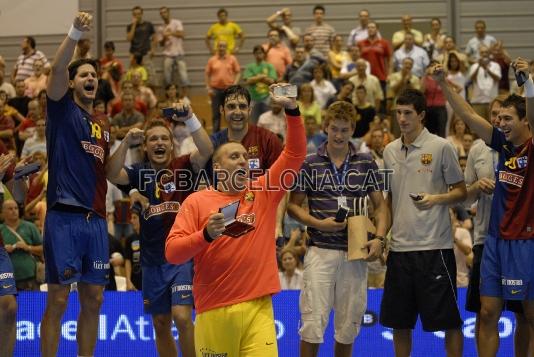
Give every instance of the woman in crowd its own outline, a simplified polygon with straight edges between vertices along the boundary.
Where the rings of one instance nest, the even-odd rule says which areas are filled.
[[[298,256],[294,249],[290,248],[284,248],[281,253],[282,272],[279,272],[280,282],[282,290],[299,290],[302,288],[303,280],[303,273],[298,267],[298,263],[299,261]]]
[[[321,125],[321,108],[315,100],[314,90],[309,83],[306,83],[301,85],[298,92],[297,103],[302,117],[311,116],[315,117],[317,124]]]

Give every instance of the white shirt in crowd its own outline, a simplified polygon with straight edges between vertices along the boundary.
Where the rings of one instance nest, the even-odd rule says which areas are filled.
[[[301,290],[303,286],[303,273],[300,269],[296,269],[292,277],[290,278],[286,276],[284,272],[279,272],[279,275],[281,287],[282,290]]]
[[[492,76],[486,71],[488,70],[497,75],[500,80],[501,76],[501,68],[496,62],[490,61],[485,71],[483,68],[479,68],[476,78],[473,82],[473,86],[471,103],[490,103],[498,94],[498,90],[499,80],[494,80]],[[470,78],[480,66],[479,63],[474,63],[470,68],[468,77]]]

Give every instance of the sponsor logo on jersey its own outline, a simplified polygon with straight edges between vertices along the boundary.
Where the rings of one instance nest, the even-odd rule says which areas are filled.
[[[524,179],[524,177],[519,175],[508,172],[503,171],[499,171],[499,181],[502,182],[510,184],[518,187],[522,187]]]
[[[143,215],[145,220],[147,220],[152,217],[166,213],[176,213],[179,211],[180,207],[180,203],[179,202],[169,201],[171,202],[166,202],[156,205],[151,206],[144,211]]]
[[[81,143],[83,148],[87,153],[91,154],[97,158],[103,163],[104,163],[104,149],[101,147],[97,145],[91,144],[92,143],[86,141],[82,141]]]

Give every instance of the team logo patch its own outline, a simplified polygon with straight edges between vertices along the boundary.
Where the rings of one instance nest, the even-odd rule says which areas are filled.
[[[432,160],[432,154],[428,154],[428,153],[426,154],[421,154],[420,160],[423,165],[427,166],[431,164]]]
[[[248,152],[249,156],[257,156],[259,152],[259,147],[257,146],[251,146],[248,148]]]
[[[245,195],[245,199],[246,201],[250,201],[250,202],[254,201],[255,196],[253,192],[247,192]]]
[[[65,268],[62,275],[64,276],[62,277],[66,280],[71,279],[74,274],[74,270],[70,268]]]

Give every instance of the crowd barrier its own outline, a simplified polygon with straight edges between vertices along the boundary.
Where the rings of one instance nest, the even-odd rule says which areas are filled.
[[[154,340],[154,334],[149,315],[144,315],[141,292],[106,292],[100,318],[100,325],[95,356],[156,356]],[[15,356],[39,356],[39,327],[46,301],[46,293],[34,292],[21,292],[18,297],[17,339]],[[360,334],[356,341],[353,355],[361,357],[368,356],[393,356],[392,332],[378,323],[382,290],[369,290],[367,311],[364,317]],[[281,357],[298,357],[299,336],[298,332],[299,322],[298,291],[285,291],[273,297],[279,350]],[[72,292],[64,319],[61,324],[62,330],[58,356],[76,356],[76,321],[79,307],[76,294]],[[444,332],[424,333],[419,323],[414,333],[413,357],[423,356],[444,357]],[[464,357],[476,356],[474,341],[475,314],[464,311],[465,289],[459,289],[459,306],[464,323],[463,332],[465,337]],[[500,318],[499,329],[501,340],[499,356],[512,356],[513,334],[515,323],[513,314],[507,312]],[[325,335],[325,341],[320,350],[320,357],[333,356],[333,329],[332,318]],[[176,337],[178,333],[174,328],[173,332]]]

